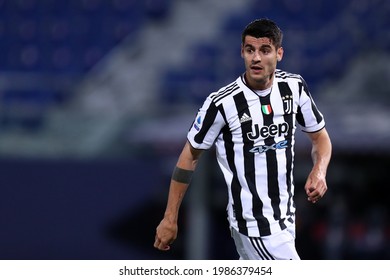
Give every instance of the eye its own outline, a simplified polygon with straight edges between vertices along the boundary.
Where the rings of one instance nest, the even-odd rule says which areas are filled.
[[[262,51],[264,54],[268,54],[272,51],[268,48],[264,48],[266,49],[262,49]]]

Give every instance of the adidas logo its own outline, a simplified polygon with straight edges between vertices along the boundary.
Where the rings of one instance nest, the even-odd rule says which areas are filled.
[[[245,113],[244,113],[240,119],[240,123],[242,123],[252,120],[252,118]]]

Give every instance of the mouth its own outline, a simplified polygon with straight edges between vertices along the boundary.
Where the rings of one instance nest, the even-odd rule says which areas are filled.
[[[257,65],[253,65],[249,68],[253,71],[251,72],[257,73],[261,73],[259,72],[263,71],[263,67]]]

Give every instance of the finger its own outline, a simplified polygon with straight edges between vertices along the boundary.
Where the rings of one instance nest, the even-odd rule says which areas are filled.
[[[154,247],[158,249],[160,249],[162,244],[162,242],[160,238],[156,235],[155,238]]]
[[[167,244],[163,242],[156,236],[155,240],[154,245],[155,248],[163,251],[166,251],[170,249],[170,246]]]
[[[308,196],[308,199],[309,197],[311,201],[317,201],[323,197],[325,193],[325,189],[320,187],[318,188],[317,188],[311,192]]]
[[[159,245],[160,245],[160,241],[156,239],[155,240],[155,241],[153,245],[154,247],[158,249]]]
[[[319,192],[317,190],[313,190],[307,195],[309,200],[314,200],[319,196]]]
[[[309,199],[315,199],[319,194],[318,190],[314,189],[312,189],[308,191],[307,195]]]
[[[308,195],[312,192],[313,188],[311,185],[311,182],[307,181],[304,188],[306,192],[307,196]]]
[[[311,203],[316,203],[323,197],[319,194],[314,195],[308,196],[308,201],[313,202]]]
[[[166,251],[170,249],[170,246],[162,242],[158,245],[158,246],[157,248],[162,251]]]

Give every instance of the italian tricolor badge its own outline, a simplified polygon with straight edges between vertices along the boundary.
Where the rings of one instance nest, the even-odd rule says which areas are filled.
[[[272,109],[270,105],[262,105],[261,108],[263,113],[267,115],[271,114],[272,113]]]

